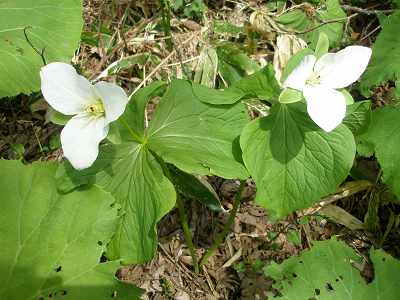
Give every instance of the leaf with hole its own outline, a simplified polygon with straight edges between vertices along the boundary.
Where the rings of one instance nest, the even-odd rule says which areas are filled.
[[[59,297],[63,299],[84,300],[91,298],[107,300],[113,293],[117,295],[116,299],[138,299],[141,293],[140,289],[116,280],[115,274],[120,265],[118,261],[99,264],[100,258],[115,231],[118,220],[118,206],[113,205],[115,200],[111,195],[96,187],[76,191],[66,194],[59,194],[56,189],[55,175],[57,166],[51,163],[36,163],[25,167],[21,162],[0,160],[0,189],[2,193],[2,211],[0,219],[0,239],[2,243],[0,250],[0,299],[7,300],[23,299],[28,300],[46,299]]]
[[[361,277],[360,271],[352,265],[362,265],[362,258],[355,253],[353,249],[348,246],[343,242],[334,239],[323,241],[315,241],[311,250],[305,251],[298,257],[291,257],[280,264],[274,263],[264,268],[265,274],[272,277],[275,281],[274,287],[281,293],[276,299],[298,300],[311,299],[324,299],[341,300],[345,299],[364,300],[387,299],[397,299],[400,292],[400,288],[396,280],[400,275],[400,262],[381,250],[371,249],[370,256],[374,269],[374,278],[372,282],[367,284],[364,278]]]
[[[65,192],[82,185],[95,183],[111,193],[121,208],[121,217],[115,235],[111,241],[106,254],[109,259],[121,259],[124,264],[146,262],[152,259],[157,247],[157,237],[156,226],[158,221],[174,207],[176,198],[175,190],[172,184],[164,175],[161,167],[152,153],[144,145],[131,142],[116,145],[106,144],[100,148],[100,154],[96,162],[91,168],[81,171],[74,170],[67,161],[58,171],[58,187]]]

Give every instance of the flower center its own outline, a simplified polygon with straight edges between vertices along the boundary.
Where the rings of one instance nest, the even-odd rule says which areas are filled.
[[[306,84],[311,85],[319,85],[321,81],[320,80],[320,75],[317,73],[313,72],[310,77],[306,80]]]
[[[86,107],[86,112],[93,116],[97,118],[102,117],[105,115],[105,112],[103,104],[101,100],[97,100],[92,104]]]

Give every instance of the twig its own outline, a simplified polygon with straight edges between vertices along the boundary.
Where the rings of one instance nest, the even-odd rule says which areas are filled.
[[[381,25],[378,26],[366,35],[361,39],[360,38],[360,42],[366,39],[376,32],[377,30],[381,29]]]
[[[199,56],[196,56],[185,60],[181,62],[179,62],[168,64],[162,67],[171,67],[179,65],[188,63],[199,59],[200,58],[200,54]]]
[[[162,251],[170,262],[175,265],[178,270],[182,271],[182,272],[188,279],[192,281],[199,287],[201,287],[200,286],[191,274],[190,270],[183,265],[178,262],[172,258],[172,257],[161,243],[159,241],[158,245],[159,247]]]
[[[34,127],[33,130],[36,138],[36,142],[29,147],[25,152],[23,156],[25,160],[34,150],[35,150],[38,145],[42,154],[43,155],[44,155],[43,150],[41,143],[45,142],[46,140],[60,129],[59,127],[55,127],[51,129],[42,137],[41,141],[38,137],[34,129]],[[33,127],[33,125],[31,126]]]
[[[371,10],[357,7],[349,5],[342,5],[341,7],[345,10],[359,13],[368,15],[372,15],[381,13],[386,14],[392,13],[397,10],[392,9],[380,10]]]
[[[208,260],[216,251],[225,238],[231,227],[233,223],[238,210],[240,205],[242,193],[244,189],[245,184],[245,180],[241,180],[240,183],[239,189],[236,194],[234,200],[233,207],[229,215],[229,217],[223,228],[223,229],[220,233],[215,239],[213,243],[209,249],[206,252],[201,259],[199,263],[200,266],[203,266]]]
[[[325,21],[322,21],[322,23],[308,29],[303,31],[295,31],[292,33],[297,34],[303,34],[308,33],[317,29],[323,26],[333,23],[337,23],[350,20],[352,18],[358,15],[358,13],[356,13],[344,18],[333,19]]]
[[[169,59],[175,54],[176,50],[174,49],[168,56],[161,61],[159,65],[150,72],[143,80],[135,89],[130,95],[129,97],[131,97],[142,87],[143,87],[147,80],[151,78]],[[185,40],[182,44],[186,44],[188,42],[192,39],[193,39],[194,35],[192,35],[192,36]]]

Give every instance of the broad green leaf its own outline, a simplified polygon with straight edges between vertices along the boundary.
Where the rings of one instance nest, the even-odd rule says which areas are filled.
[[[219,57],[218,69],[218,73],[221,78],[222,76],[223,82],[223,87],[230,86],[242,78],[242,77],[246,75],[241,71],[236,68],[223,60]]]
[[[366,145],[371,144],[375,147],[375,154],[382,169],[383,173],[383,180],[393,191],[400,198],[400,151],[398,151],[400,144],[400,109],[392,107],[384,107],[373,111],[369,128],[361,137],[361,141]]]
[[[112,259],[121,259],[124,264],[133,263],[142,263],[152,259],[157,247],[157,239],[156,226],[158,221],[175,206],[176,195],[173,185],[164,175],[161,167],[155,158],[144,145],[133,143],[124,143],[117,145],[103,145],[100,150],[100,154],[94,165],[90,168],[79,172],[74,170],[67,162],[58,172],[59,186],[62,191],[67,191],[74,187],[90,183],[95,183],[111,193],[121,207],[122,215],[116,233],[107,250],[107,258]]]
[[[146,107],[149,102],[152,98],[156,96],[160,96],[164,89],[167,83],[160,81],[154,81],[149,85],[141,89],[136,93],[130,96],[128,104],[123,114],[118,122],[118,127],[119,127],[122,139],[128,141],[135,141],[135,136],[138,135],[142,139],[144,138],[145,124],[145,113]]]
[[[223,90],[218,90],[206,87],[198,84],[192,83],[193,90],[193,94],[202,102],[206,103],[219,105],[222,104],[233,104],[240,100],[240,99],[246,95],[246,93],[240,89],[230,88]]]
[[[321,32],[327,35],[331,47],[337,47],[340,43],[343,37],[343,28],[346,21],[346,14],[342,9],[338,0],[327,0],[326,4],[315,10],[315,16],[308,15],[303,9],[295,9],[281,15],[275,21],[296,32],[306,32],[301,35],[307,42],[311,43],[313,49],[318,41],[319,36]],[[343,21],[332,22],[322,25],[321,21],[328,22],[333,20],[337,20],[343,18]]]
[[[55,61],[70,61],[79,42],[83,24],[82,17],[82,5],[80,0],[61,0],[57,1],[51,0],[2,0],[0,4],[0,67],[2,71],[0,75],[0,97],[12,96],[22,93],[29,94],[40,89],[39,71],[43,64],[42,60],[27,41],[24,35],[24,27],[29,40],[37,50],[45,49],[44,54],[47,63]]]
[[[206,179],[200,176],[196,175],[189,174],[180,170],[172,165],[167,166],[171,175],[171,179],[173,183],[177,190],[181,193],[187,198],[194,199],[207,206],[211,209],[217,211],[222,211],[223,209],[218,196],[212,186],[208,183]]]
[[[369,299],[373,300],[378,299],[396,299],[400,294],[400,287],[398,283],[398,278],[400,278],[400,261],[394,258],[390,255],[379,249],[372,249],[370,252],[370,258],[372,262],[374,269],[374,279],[372,283],[368,284],[366,289],[361,292],[359,299],[362,300]]]
[[[400,37],[399,33],[400,23],[400,12],[397,12],[389,17],[382,30],[375,42],[372,49],[372,57],[368,67],[361,79],[361,89],[364,95],[369,95],[368,90],[375,86],[379,85],[388,80],[396,80],[400,78],[400,53],[398,50],[400,47]]]
[[[329,39],[326,33],[322,32],[319,33],[318,41],[315,48],[315,55],[317,58],[318,59],[328,52],[329,48]]]
[[[55,110],[50,106],[47,109],[45,117],[46,123],[49,122],[51,122],[58,125],[64,125],[73,117],[71,116],[65,115]]]
[[[193,93],[199,100],[206,103],[219,105],[220,104],[233,104],[240,100],[242,97],[253,98],[257,98],[274,101],[278,98],[281,89],[275,77],[275,74],[271,64],[251,75],[242,78],[236,82],[229,88],[222,90],[211,89],[204,86],[193,83]]]
[[[265,67],[257,72],[251,75],[244,77],[233,85],[232,90],[237,89],[241,91],[248,97],[255,97],[264,100],[277,101],[278,98],[281,91],[281,88],[275,77],[275,73],[271,64]]]
[[[302,92],[289,88],[287,88],[283,90],[279,96],[279,102],[283,104],[286,104],[298,102],[304,99]]]
[[[355,144],[353,136],[349,129],[343,125],[338,126],[334,131],[327,133],[318,128],[311,120],[305,110],[305,106],[302,102],[288,105],[277,104],[272,110],[269,116],[254,120],[246,126],[242,133],[240,141],[243,153],[243,158],[246,166],[257,185],[256,202],[273,212],[277,218],[281,218],[298,209],[309,207],[321,198],[335,191],[339,184],[343,182],[351,169],[355,155]]]
[[[115,200],[111,195],[96,187],[61,195],[56,190],[55,174],[57,165],[49,163],[36,163],[26,167],[19,161],[1,161],[0,162],[0,189],[2,193],[2,211],[0,219],[0,238],[1,242],[0,255],[0,299],[9,300],[32,300],[54,298],[58,296],[63,299],[84,300],[88,298],[110,300],[110,295],[116,293],[116,299],[139,299],[141,289],[119,282],[115,277],[116,270],[120,267],[119,262],[99,263],[102,254],[115,231],[118,220],[118,207],[113,205]]]
[[[359,101],[347,106],[346,116],[343,122],[354,134],[359,134],[365,130],[368,126],[371,118],[371,101]]]
[[[343,242],[332,239],[325,241],[318,241],[314,242],[314,246],[308,251],[304,251],[299,257],[292,257],[279,264],[273,263],[264,269],[267,276],[271,276],[276,282],[273,287],[278,289],[281,295],[276,298],[289,300],[322,299],[341,300],[345,299],[362,300],[391,299],[397,299],[400,292],[400,288],[398,284],[398,279],[400,275],[400,262],[381,250],[371,250],[370,256],[374,269],[374,280],[369,284],[361,277],[360,271],[351,265],[355,263],[361,264],[363,258],[355,254],[353,249],[348,246]]]
[[[189,82],[181,80],[174,80],[161,100],[155,112],[147,133],[147,146],[167,162],[173,164],[185,172],[202,175],[215,175],[225,178],[247,178],[248,174],[241,161],[241,153],[238,141],[240,134],[248,119],[244,105],[240,103],[233,105],[213,105],[204,103],[198,100],[193,93],[192,86]]]

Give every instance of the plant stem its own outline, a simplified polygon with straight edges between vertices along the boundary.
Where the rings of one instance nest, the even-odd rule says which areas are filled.
[[[201,259],[199,263],[200,266],[204,265],[208,260],[216,251],[222,242],[223,242],[231,227],[234,222],[235,217],[238,211],[240,205],[241,199],[245,184],[245,180],[241,180],[240,183],[239,189],[236,194],[235,196],[232,210],[230,212],[228,219],[223,228],[223,229],[215,239],[213,243],[209,249],[206,252]]]
[[[197,255],[194,246],[191,232],[189,227],[187,215],[185,211],[184,204],[179,193],[177,193],[176,200],[176,205],[178,209],[181,225],[183,229],[185,240],[191,254],[195,273],[198,274],[199,272],[199,267]],[[157,155],[157,154],[150,150],[151,152],[159,163],[160,164],[165,176],[172,182],[173,182],[171,173],[167,165],[162,158]]]
[[[177,194],[176,204],[177,204],[179,215],[185,238],[185,240],[191,254],[195,273],[198,274],[199,272],[199,267],[197,255],[193,244],[192,234],[189,227],[188,223],[188,219],[187,215],[185,211],[184,204],[179,194]]]
[[[171,33],[170,14],[171,14],[170,9],[170,5],[168,0],[159,0],[160,6],[161,4],[162,24],[164,34],[167,39],[166,38],[167,49],[172,52],[173,46],[172,37]]]

